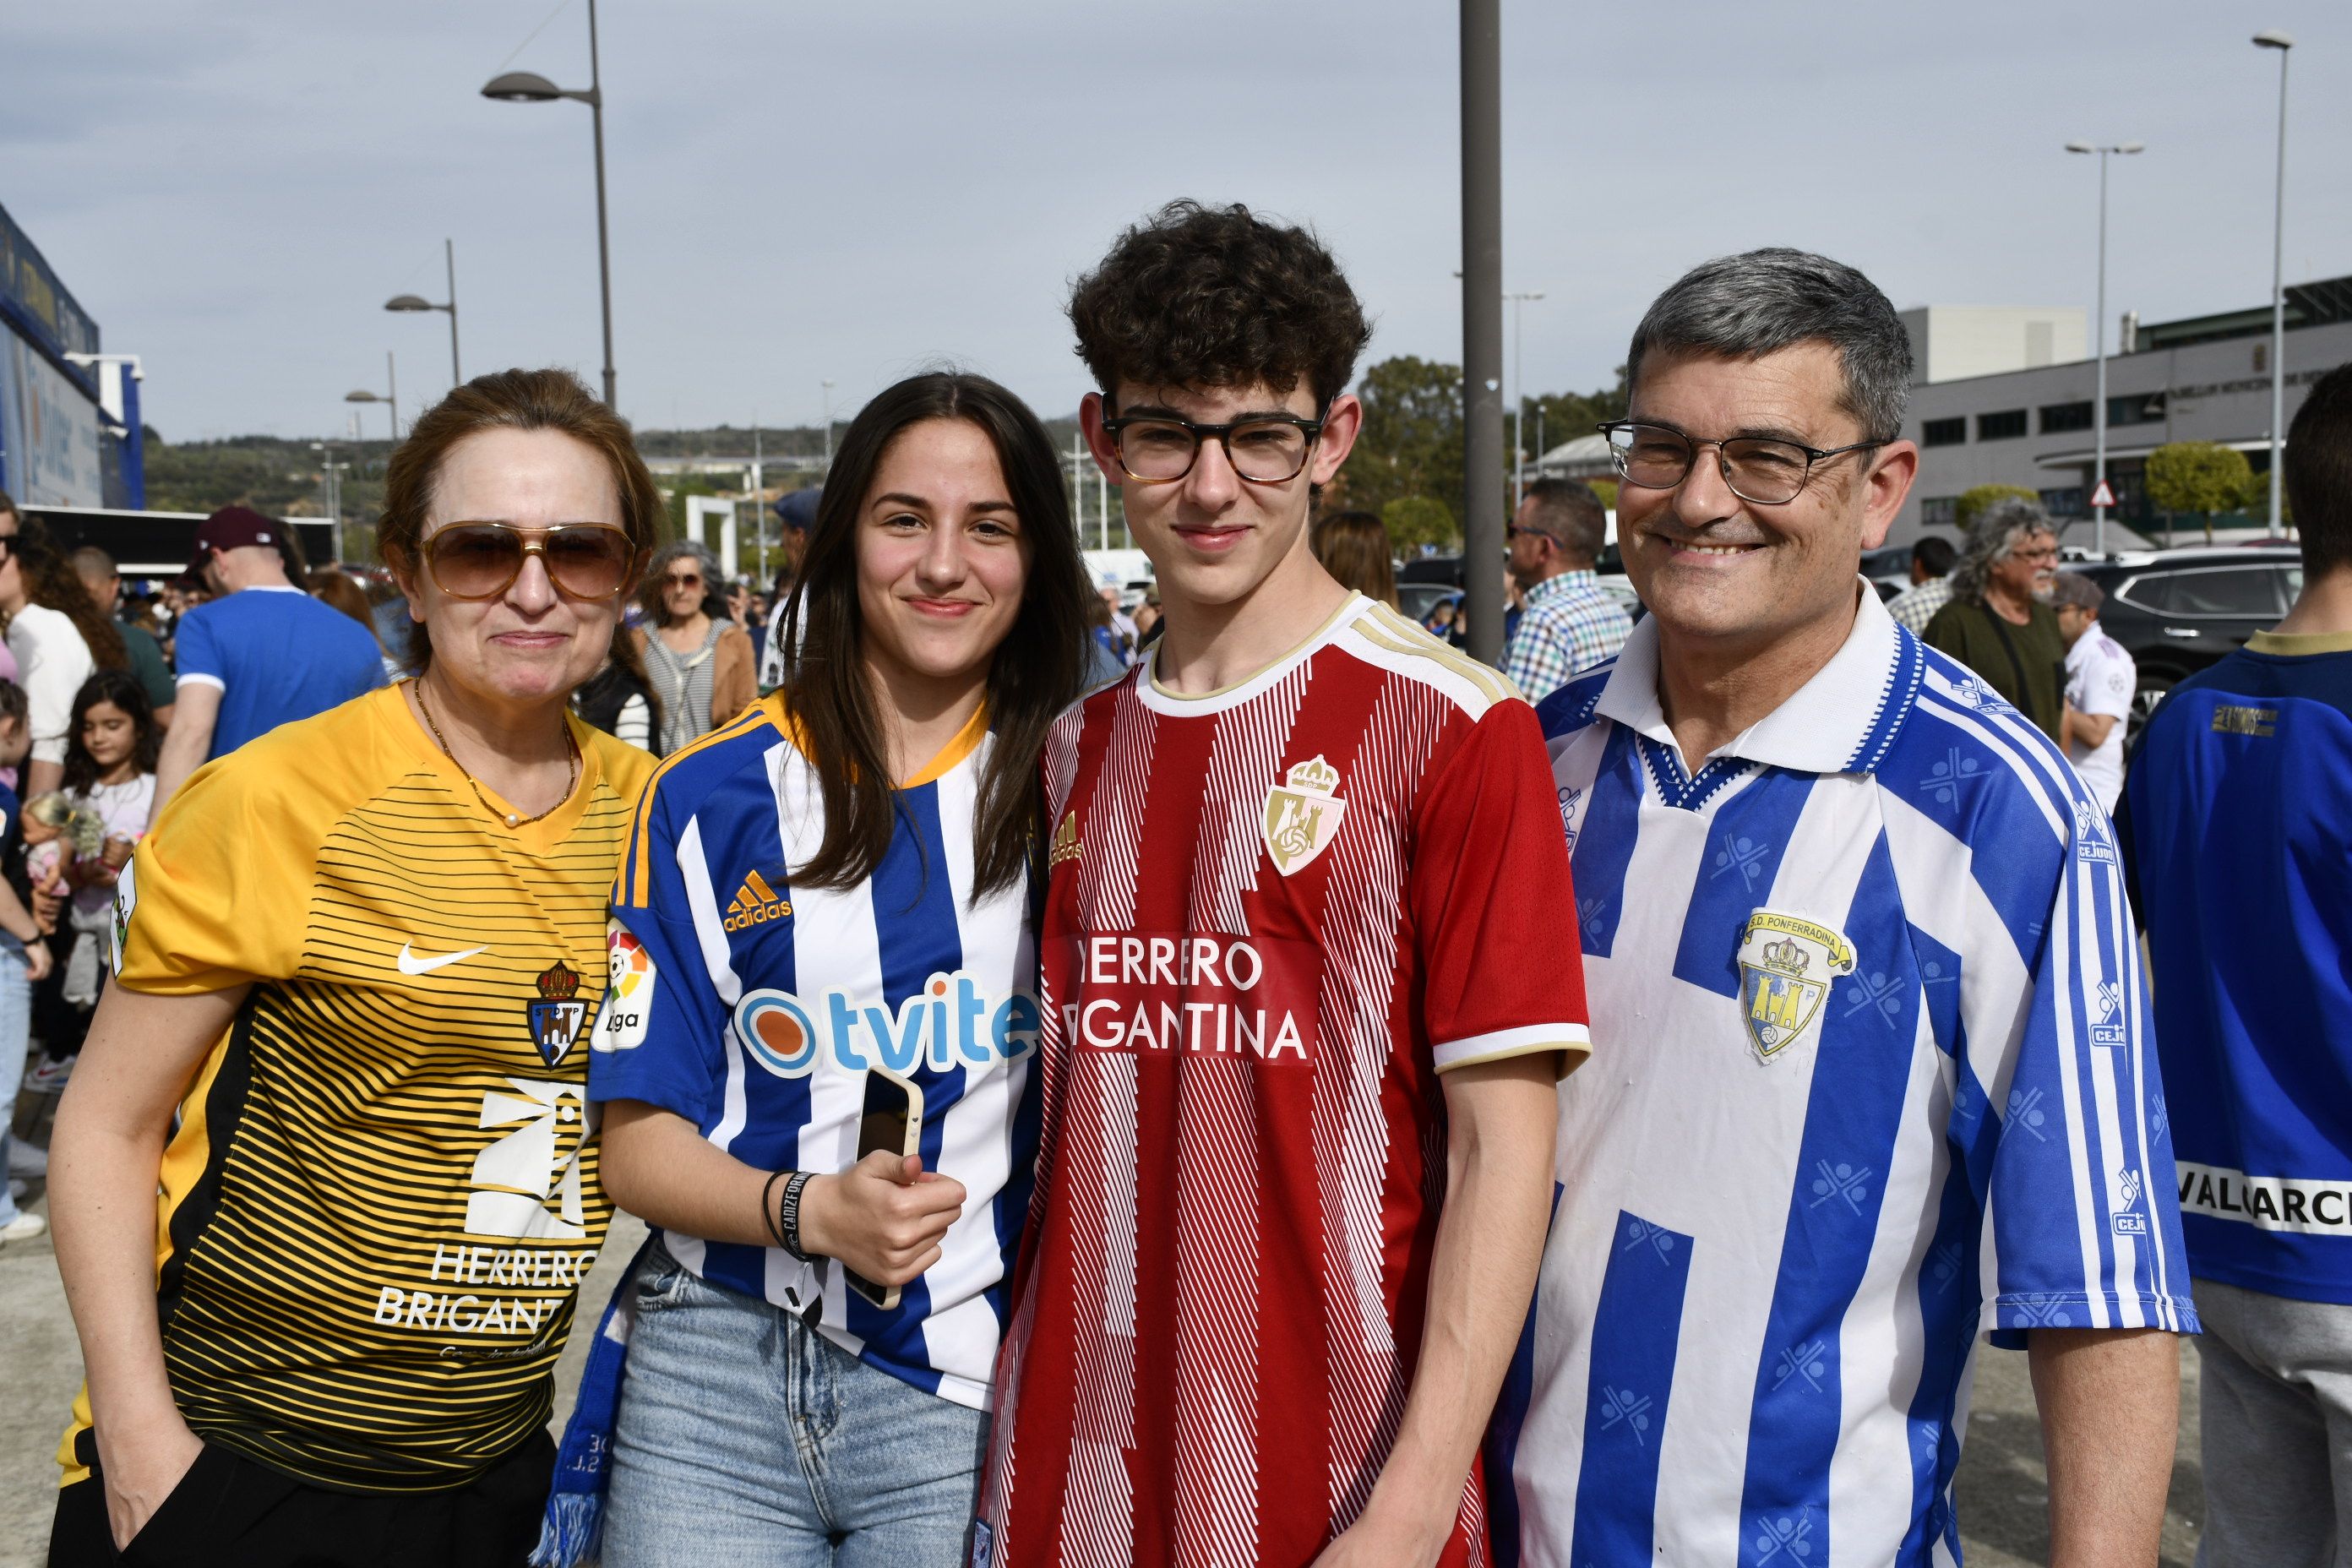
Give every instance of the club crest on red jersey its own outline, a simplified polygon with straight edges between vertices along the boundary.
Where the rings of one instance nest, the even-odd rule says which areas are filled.
[[[1347,804],[1337,795],[1340,776],[1320,754],[1290,767],[1284,782],[1269,786],[1262,822],[1264,843],[1278,872],[1287,877],[1315,860],[1334,839]]]

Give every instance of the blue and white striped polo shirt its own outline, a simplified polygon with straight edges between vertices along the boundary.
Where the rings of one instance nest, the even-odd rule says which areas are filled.
[[[1958,1562],[1951,1490],[1980,1334],[2012,1349],[2036,1326],[2193,1329],[2170,1151],[2129,913],[2105,817],[2047,738],[1964,668],[1895,625],[1867,586],[1842,651],[1785,704],[1688,773],[1660,708],[1656,622],[1643,622],[1622,653],[1540,705],[1571,849],[1596,1058],[1562,1086],[1558,1202],[1532,1323],[1496,1436],[1519,1517],[1497,1519],[1497,1545],[1545,1568],[1668,1562],[1688,1568],[1781,1568]]]
[[[776,695],[665,763],[641,802],[614,894],[611,985],[593,1035],[590,1098],[643,1100],[687,1118],[713,1143],[756,1168],[839,1172],[855,1163],[867,1068],[880,1063],[921,1086],[923,1165],[963,1183],[969,1195],[936,1263],[887,1311],[846,1289],[841,1268],[826,1259],[804,1266],[782,1250],[663,1233],[671,1255],[705,1279],[798,1312],[821,1300],[820,1332],[868,1363],[961,1405],[985,1409],[1006,1306],[1003,1290],[1027,1205],[1036,1142],[1035,1097],[1027,1092],[1035,1033],[1034,952],[1024,888],[973,896],[972,823],[981,773],[992,745],[982,713],[899,795],[900,816],[882,863],[866,881],[846,891],[794,886],[791,870],[812,858],[824,832],[821,787]]]

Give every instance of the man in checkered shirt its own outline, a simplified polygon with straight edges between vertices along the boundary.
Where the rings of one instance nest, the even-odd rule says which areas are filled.
[[[1546,478],[1529,486],[1510,528],[1508,566],[1524,593],[1524,608],[1507,650],[1503,669],[1531,702],[1540,700],[1577,673],[1615,655],[1633,630],[1633,619],[1618,600],[1600,586],[1593,569],[1605,538],[1606,513],[1598,497],[1585,483]]]

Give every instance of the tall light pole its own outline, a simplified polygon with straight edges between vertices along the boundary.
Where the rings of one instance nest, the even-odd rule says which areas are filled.
[[[1486,663],[1499,664],[1502,653],[1504,527],[1501,396],[1501,151],[1499,0],[1459,0],[1461,189],[1465,510],[1464,531],[1470,653]]]
[[[1546,297],[1542,291],[1517,291],[1503,296],[1512,306],[1513,346],[1513,401],[1512,438],[1514,456],[1514,509],[1524,500],[1525,487],[1524,396],[1521,309],[1525,302],[1542,300]]]
[[[433,303],[415,294],[401,294],[387,300],[383,308],[388,311],[400,312],[446,311],[449,318],[453,388],[463,384],[459,362],[458,332],[454,279],[454,242],[445,238],[445,258],[447,268],[448,300],[446,303]]]
[[[824,471],[828,476],[833,454],[833,430],[832,391],[836,384],[832,380],[823,380],[820,384],[823,390],[824,416]]]
[[[311,442],[312,449],[321,452],[327,508],[331,520],[335,559],[339,564],[344,557],[340,484],[340,470],[348,465],[337,461],[333,457],[332,444],[329,442]]]
[[[2278,50],[2280,66],[2278,153],[2274,205],[2273,313],[2273,330],[2268,533],[2274,538],[2283,533],[2283,449],[2284,439],[2284,370],[2283,266],[2284,176],[2286,148],[2287,65],[2294,40],[2280,31],[2263,31],[2252,37],[2255,47]]]
[[[391,439],[396,443],[400,438],[396,397],[396,373],[393,353],[387,351],[388,393],[383,396],[365,389],[353,390],[346,395],[345,402],[354,404],[383,403],[388,406]]]
[[[2105,557],[2107,507],[2095,501],[2106,485],[2107,405],[2107,357],[2105,339],[2107,211],[2107,162],[2110,154],[2133,155],[2144,151],[2144,143],[2096,144],[2076,142],[2064,144],[2069,153],[2097,154],[2099,161],[2099,193],[2095,322],[2097,351],[2095,408],[2095,554]]]
[[[497,100],[515,102],[543,102],[564,99],[584,102],[592,109],[604,353],[603,376],[604,396],[609,409],[616,407],[615,375],[613,361],[611,298],[600,68],[594,0],[587,0],[592,64],[591,88],[583,90],[560,89],[546,78],[529,72],[504,73],[483,86],[481,95]]]

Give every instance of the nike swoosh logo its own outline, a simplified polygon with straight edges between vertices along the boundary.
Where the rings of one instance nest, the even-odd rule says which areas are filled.
[[[429,957],[417,957],[411,952],[411,943],[405,942],[396,960],[398,971],[404,975],[421,975],[488,951],[486,946]]]

